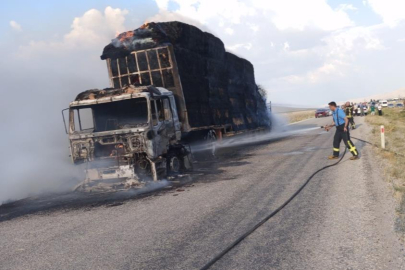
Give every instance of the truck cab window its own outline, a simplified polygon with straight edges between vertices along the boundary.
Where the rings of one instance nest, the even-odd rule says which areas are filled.
[[[165,98],[167,99],[163,99],[163,103],[164,115],[165,120],[171,121],[172,119],[172,115],[170,106],[170,102],[169,99]]]
[[[94,129],[94,124],[93,113],[91,108],[83,108],[79,109],[75,109],[74,112],[74,117],[75,131],[80,131]]]
[[[163,121],[163,113],[162,109],[161,100],[153,100],[152,103],[152,116],[153,124],[154,126],[158,125],[158,123]]]
[[[167,111],[166,113],[164,102],[168,100],[157,99],[157,100],[152,101],[152,115],[153,125],[156,126],[159,122],[163,122],[164,120],[168,120],[166,117]]]
[[[153,126],[159,125],[158,124],[158,120],[156,106],[156,101],[152,100],[151,101],[151,106],[152,122]]]
[[[163,100],[159,99],[157,101],[156,99],[157,113],[158,111],[159,120],[160,122],[164,121],[164,113],[163,108],[162,101]]]
[[[83,108],[73,108],[74,118],[73,120],[75,129],[76,132],[94,129],[92,130],[95,132],[101,132],[122,129],[127,129],[136,127],[145,126],[148,124],[148,113],[147,98],[136,98],[132,99],[124,100],[117,102],[110,102],[91,105]]]

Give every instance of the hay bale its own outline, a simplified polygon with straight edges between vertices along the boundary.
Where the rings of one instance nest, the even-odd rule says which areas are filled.
[[[101,59],[115,59],[128,56],[133,51],[148,49],[171,44],[174,50],[188,113],[189,123],[192,127],[232,124],[234,130],[249,129],[269,125],[270,121],[267,115],[267,108],[259,93],[255,82],[253,65],[248,61],[225,51],[223,42],[212,34],[204,32],[193,26],[179,22],[168,22],[164,23],[152,23],[146,24],[137,29],[120,34],[108,45],[104,49]],[[127,61],[128,69],[135,70],[136,68],[131,59]],[[116,66],[115,70],[127,68]]]

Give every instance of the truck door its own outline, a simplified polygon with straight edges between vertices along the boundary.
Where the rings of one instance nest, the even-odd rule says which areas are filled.
[[[171,141],[171,140],[175,140],[176,136],[176,132],[174,123],[172,110],[170,105],[170,101],[168,97],[160,97],[151,101],[152,103],[152,114],[153,128],[156,136],[156,140],[155,151],[156,155],[160,155],[166,152]]]

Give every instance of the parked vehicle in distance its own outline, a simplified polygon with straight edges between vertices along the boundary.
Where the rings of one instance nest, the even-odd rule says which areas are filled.
[[[324,109],[317,109],[315,112],[315,118],[324,117],[330,116],[329,115],[329,111],[330,110],[326,109],[322,108]]]
[[[382,107],[387,107],[388,105],[388,104],[387,100],[381,100],[380,103]]]
[[[396,106],[397,107],[403,108],[404,106],[405,105],[401,103],[397,103]]]
[[[389,108],[394,108],[394,104],[392,103],[390,103],[386,106]]]

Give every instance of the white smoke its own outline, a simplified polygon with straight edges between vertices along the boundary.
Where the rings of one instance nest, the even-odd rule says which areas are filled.
[[[1,144],[2,153],[0,157],[0,204],[5,202],[43,193],[44,192],[67,191],[84,178],[81,168],[71,165],[68,148],[68,139],[63,126],[61,110],[66,108],[79,92],[94,88],[104,88],[109,86],[108,76],[105,63],[99,59],[103,49],[118,32],[125,30],[124,22],[127,11],[108,7],[104,11],[90,10],[81,16],[74,19],[71,30],[59,39],[52,37],[45,41],[34,41],[22,43],[22,36],[0,44],[0,49],[3,53],[0,68],[0,78],[2,85],[0,104],[0,110],[2,131],[1,136]]]

